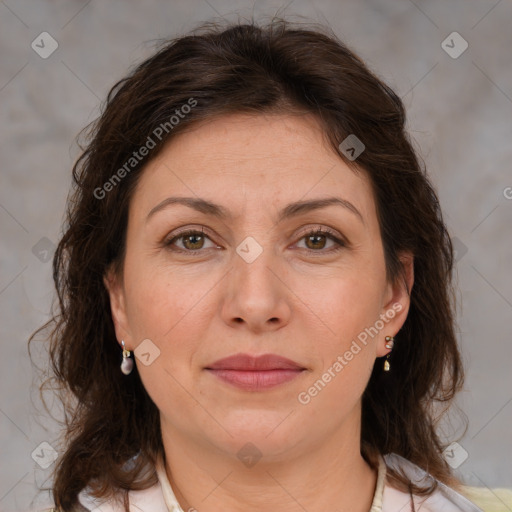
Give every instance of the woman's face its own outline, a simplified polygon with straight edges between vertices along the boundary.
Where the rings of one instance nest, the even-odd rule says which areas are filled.
[[[107,279],[118,340],[135,353],[137,367],[145,388],[159,409],[164,437],[191,441],[233,456],[248,442],[270,458],[311,448],[327,436],[349,434],[358,442],[361,397],[377,357],[387,354],[384,337],[395,335],[405,320],[410,303],[404,286],[387,283],[383,249],[370,182],[364,172],[356,174],[325,143],[318,124],[312,116],[234,114],[212,120],[174,138],[144,170],[130,204],[123,275]],[[273,354],[295,362],[295,366],[274,360],[258,372],[251,359],[214,364],[222,359],[240,354],[255,356]],[[412,260],[404,256],[404,260],[412,287]],[[318,200],[335,199],[322,207]]]

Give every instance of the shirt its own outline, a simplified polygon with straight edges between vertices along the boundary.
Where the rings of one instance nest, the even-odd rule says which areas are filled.
[[[424,485],[435,479],[416,465],[399,455],[392,453],[379,458],[377,482],[372,504],[369,512],[407,512],[411,511],[432,512],[484,512],[480,508],[465,497],[439,481],[437,489],[428,497],[413,495],[411,504],[411,494],[403,492],[388,485],[386,480],[387,468],[401,469],[412,482]],[[146,490],[129,492],[130,512],[197,512],[193,508],[183,511],[177,500],[166,473],[163,461],[160,457],[155,466],[159,482]],[[87,489],[83,489],[78,499],[86,512],[124,512],[122,506],[115,503],[111,500],[107,502],[96,499],[87,494]]]

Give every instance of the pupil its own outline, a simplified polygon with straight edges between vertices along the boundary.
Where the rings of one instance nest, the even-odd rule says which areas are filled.
[[[199,241],[198,243],[197,239],[202,239],[202,235],[189,235],[186,237],[190,242],[190,240],[192,241],[191,244],[193,245],[197,245],[195,244],[200,243],[200,240]]]
[[[310,241],[311,242],[316,243],[320,242],[319,241],[319,238],[323,238],[323,235],[312,235],[308,237]],[[315,241],[316,239],[316,242]]]

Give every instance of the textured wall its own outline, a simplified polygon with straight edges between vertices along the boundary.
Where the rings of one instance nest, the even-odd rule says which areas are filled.
[[[36,497],[36,485],[42,485],[51,473],[51,448],[41,442],[53,443],[59,433],[40,405],[26,346],[28,335],[47,318],[53,291],[48,260],[59,234],[70,178],[70,168],[78,153],[73,139],[80,129],[98,114],[98,105],[112,84],[132,65],[151,53],[151,39],[182,34],[203,20],[219,16],[235,19],[238,12],[243,16],[301,15],[324,23],[327,19],[335,31],[402,95],[408,110],[410,130],[439,191],[441,203],[458,252],[460,342],[467,367],[466,390],[458,400],[469,419],[469,429],[449,457],[466,483],[481,486],[512,486],[512,378],[510,368],[512,349],[510,322],[512,310],[512,174],[510,165],[512,133],[512,5],[510,0],[388,0],[312,1],[278,2],[228,2],[221,0],[156,1],[3,0],[0,4],[0,67],[1,153],[0,223],[1,229],[0,306],[1,310],[0,407],[0,511],[26,510],[46,502],[44,493]]]

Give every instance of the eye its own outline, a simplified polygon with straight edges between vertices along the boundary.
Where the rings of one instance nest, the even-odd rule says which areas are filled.
[[[308,232],[304,235],[303,235],[299,241],[305,240],[306,251],[315,252],[328,253],[338,251],[347,245],[335,235],[336,233],[326,228],[320,228]],[[328,245],[328,241],[331,241],[331,247],[326,250],[322,250]]]
[[[176,242],[181,241],[182,246],[177,245],[171,250],[176,250],[179,252],[197,252],[202,249],[207,249],[213,247],[217,247],[204,232],[203,230],[189,229],[178,234],[163,243],[167,247],[174,246]],[[208,240],[212,243],[212,247],[205,247],[205,241]]]
[[[189,253],[200,253],[202,249],[219,248],[204,232],[204,230],[188,229],[177,234],[164,242],[164,246],[176,252]],[[298,243],[305,240],[305,247],[300,247],[311,253],[329,253],[338,251],[347,246],[346,243],[339,239],[335,232],[327,228],[320,228],[307,232],[300,238]],[[207,240],[211,243],[211,247],[205,246]],[[328,246],[328,241],[332,242],[330,248]],[[327,246],[328,250],[324,250]]]

